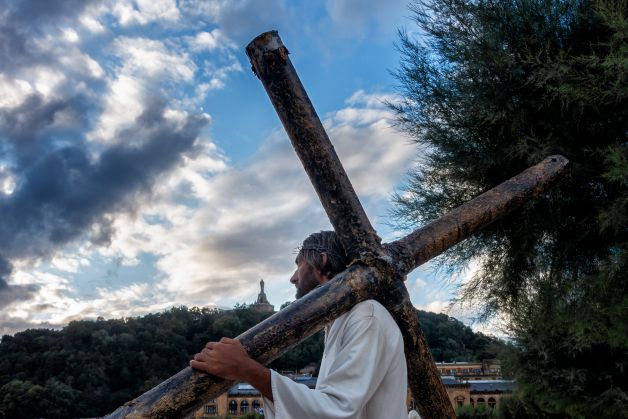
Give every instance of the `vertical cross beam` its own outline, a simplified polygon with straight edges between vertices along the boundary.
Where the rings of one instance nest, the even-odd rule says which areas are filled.
[[[381,252],[380,239],[373,228],[362,206],[326,132],[288,56],[288,50],[283,44],[276,30],[262,34],[254,39],[246,48],[254,72],[262,82],[304,168],[307,173],[332,224],[350,258],[358,260],[366,258],[372,254]]]
[[[274,86],[297,87],[296,91],[286,95],[279,94],[278,113],[288,119],[287,130],[296,149],[338,234],[354,260],[353,265],[324,285],[237,337],[251,357],[265,365],[360,302],[375,297],[391,312],[402,332],[409,369],[409,383],[424,418],[452,418],[454,414],[419,326],[416,313],[402,280],[409,271],[516,208],[528,199],[552,185],[565,170],[568,162],[563,156],[553,156],[447,214],[425,227],[400,240],[382,246],[361,205],[287,57],[287,52],[276,32],[269,32],[255,39],[249,46],[260,50],[248,52],[258,77],[267,60],[278,71],[284,71],[285,80],[274,80]],[[111,413],[107,418],[178,418],[190,413],[228,389],[234,383],[187,368]],[[289,118],[300,118],[303,126],[292,126]],[[297,107],[293,110],[291,96],[295,98]]]
[[[304,167],[335,230],[353,262],[377,267],[387,285],[371,296],[381,301],[389,310],[403,332],[406,357],[408,363],[410,387],[418,401],[421,412],[432,418],[454,418],[455,414],[416,317],[416,312],[402,282],[405,273],[396,272],[392,260],[383,247],[364,210],[338,157],[288,56],[288,51],[275,30],[257,36],[246,48],[253,70],[261,81]]]

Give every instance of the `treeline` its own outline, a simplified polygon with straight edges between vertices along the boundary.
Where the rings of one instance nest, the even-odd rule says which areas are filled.
[[[502,340],[476,332],[458,320],[445,314],[438,314],[419,310],[419,317],[422,328],[435,361],[440,362],[467,361],[479,361],[491,359],[500,359],[511,354],[511,347]]]
[[[0,412],[7,418],[21,418],[38,417],[57,418],[102,416],[154,386],[187,366],[190,358],[210,340],[217,340],[224,336],[235,337],[268,316],[242,305],[232,310],[178,307],[165,312],[142,317],[91,321],[74,321],[61,330],[32,329],[2,338],[0,345]],[[437,361],[471,360],[496,357],[501,344],[497,339],[474,333],[460,322],[445,315],[420,312],[425,332]],[[271,365],[276,370],[296,370],[311,364],[319,365],[323,349],[323,335],[318,333],[294,348]]]

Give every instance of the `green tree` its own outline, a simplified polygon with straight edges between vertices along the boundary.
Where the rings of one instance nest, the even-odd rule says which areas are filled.
[[[520,350],[515,364],[525,401],[536,404],[545,413],[557,412],[576,417],[626,417],[628,410],[628,282],[626,276],[628,217],[628,85],[627,2],[623,0],[435,0],[411,5],[419,30],[417,38],[402,32],[399,47],[403,57],[398,73],[402,100],[392,105],[401,127],[418,142],[422,154],[404,192],[397,197],[399,222],[408,228],[424,224],[552,154],[561,153],[571,161],[569,175],[553,189],[445,253],[439,260],[440,266],[453,272],[475,259],[480,266],[471,281],[461,287],[460,300],[481,302],[485,318],[497,312],[505,314]]]
[[[485,405],[482,405],[474,407],[469,405],[464,406],[456,408],[456,413],[457,419],[487,419],[494,418],[498,417],[497,412],[493,409]]]
[[[93,321],[75,321],[60,331],[33,329],[18,333],[14,336],[4,336],[0,342],[0,418],[44,417],[88,417],[101,416],[155,386],[187,365],[190,357],[211,340],[217,340],[224,335],[236,336],[256,324],[268,315],[240,305],[234,310],[226,311],[196,308],[176,307],[162,313],[150,314],[143,317]],[[501,345],[499,341],[474,333],[460,322],[448,316],[424,312],[419,312],[425,324],[424,329],[434,351],[444,352],[441,347],[442,340],[455,342],[447,350],[452,359],[480,359]],[[318,332],[273,362],[272,367],[279,370],[298,370],[311,364],[320,366],[323,349],[323,333]],[[441,338],[438,334],[444,330],[448,333]],[[439,327],[444,323],[448,324],[446,328]]]

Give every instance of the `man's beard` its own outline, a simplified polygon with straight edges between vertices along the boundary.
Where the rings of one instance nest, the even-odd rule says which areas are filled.
[[[299,299],[306,295],[311,291],[316,288],[320,286],[320,285],[316,279],[312,278],[313,279],[308,279],[307,281],[303,282],[296,287],[296,299]]]

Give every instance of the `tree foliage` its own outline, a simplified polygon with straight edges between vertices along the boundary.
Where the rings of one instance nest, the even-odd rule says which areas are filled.
[[[621,417],[628,412],[628,362],[626,244],[628,229],[628,85],[627,2],[623,0],[435,0],[412,5],[420,36],[401,33],[399,49],[404,57],[397,73],[402,101],[393,105],[401,127],[418,142],[422,154],[405,191],[397,197],[399,223],[408,226],[424,224],[552,154],[562,154],[571,161],[568,176],[553,189],[444,254],[439,261],[444,268],[455,270],[474,260],[481,266],[471,281],[461,287],[461,300],[481,302],[485,317],[497,312],[506,313],[521,351],[518,363],[520,383],[527,397],[547,412],[561,412],[572,416]]]
[[[4,336],[0,344],[0,410],[8,417],[75,417],[100,416],[151,388],[188,365],[190,358],[210,340],[218,340],[223,336],[234,337],[259,322],[266,316],[244,307],[228,311],[179,307],[163,313],[148,315],[140,318],[88,321],[74,321],[62,330],[31,329],[11,336]]]
[[[57,418],[102,416],[158,384],[188,365],[191,356],[203,347],[207,341],[215,341],[224,336],[235,337],[265,318],[269,314],[256,312],[245,305],[239,305],[233,310],[223,311],[207,309],[179,307],[165,312],[142,317],[91,321],[74,321],[61,330],[32,329],[2,338],[0,345],[0,410],[6,418],[27,418],[38,417]],[[461,323],[444,315],[421,312],[421,318],[425,323],[425,331],[437,357],[450,356],[449,360],[482,358],[499,344],[495,339],[475,334]],[[323,350],[323,334],[319,332],[298,345],[272,363],[271,367],[279,371],[295,371],[311,364],[320,366]]]
[[[509,346],[497,338],[474,332],[467,326],[458,320],[445,314],[439,314],[430,312],[418,311],[420,324],[435,361],[440,362],[469,361],[479,361],[493,359],[499,359],[509,352]]]

